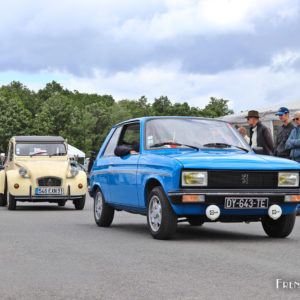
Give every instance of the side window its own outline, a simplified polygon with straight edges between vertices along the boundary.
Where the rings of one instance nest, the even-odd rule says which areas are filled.
[[[13,160],[13,156],[14,150],[13,143],[10,143],[9,157],[9,161],[12,161]]]
[[[107,145],[103,155],[103,157],[109,156],[113,156],[114,155],[114,151],[117,145],[117,144],[120,134],[122,128],[121,126],[117,128],[110,139],[110,140]]]
[[[136,124],[129,124],[124,126],[124,130],[122,132],[118,145],[129,145],[133,146],[138,145],[139,148],[140,142],[140,124],[138,123],[134,123]],[[140,150],[138,149],[134,149],[138,152]]]

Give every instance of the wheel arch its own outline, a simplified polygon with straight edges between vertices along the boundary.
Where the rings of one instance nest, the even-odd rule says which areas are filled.
[[[162,187],[164,191],[163,184],[156,178],[150,178],[146,183],[144,193],[144,201],[146,208],[147,206],[148,196],[153,188],[157,187],[158,186]]]

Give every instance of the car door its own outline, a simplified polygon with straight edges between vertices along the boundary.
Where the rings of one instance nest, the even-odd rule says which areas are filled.
[[[122,128],[122,126],[118,126],[115,130],[110,139],[101,157],[95,161],[93,169],[93,173],[95,173],[96,181],[98,181],[100,184],[101,189],[105,199],[107,202],[111,202],[111,187],[110,180],[111,182],[110,169],[113,157],[115,156],[114,153],[114,149],[116,148]]]
[[[125,206],[136,207],[138,206],[137,183],[137,168],[140,155],[139,153],[137,154],[130,154],[121,157],[115,156],[110,157],[109,162],[109,182],[111,194],[111,201],[117,204],[120,204]],[[130,123],[125,125],[124,125],[117,145],[130,145],[137,142],[140,146],[140,123]]]

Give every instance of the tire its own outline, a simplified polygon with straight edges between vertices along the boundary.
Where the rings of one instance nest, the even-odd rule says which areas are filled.
[[[177,228],[177,217],[172,208],[161,186],[152,189],[152,190],[149,194],[147,204],[147,221],[148,227],[153,238],[162,240],[171,239],[175,233]]]
[[[66,200],[58,200],[58,206],[63,207],[65,206],[66,202]]]
[[[8,210],[15,210],[16,208],[16,200],[15,200],[14,196],[12,196],[8,191]]]
[[[81,196],[83,197],[77,200],[74,200],[73,202],[76,210],[83,210],[83,209],[85,205],[85,200],[86,196],[84,195],[85,196]]]
[[[113,208],[106,203],[103,195],[100,189],[96,189],[96,191],[94,197],[94,217],[96,224],[100,227],[109,227],[111,224],[113,220],[114,216],[114,208]]]
[[[296,215],[294,214],[290,214],[286,215],[282,215],[278,220],[274,220],[267,216],[262,219],[262,225],[265,232],[268,236],[276,238],[284,238],[288,236],[292,231],[295,223]]]
[[[187,217],[187,219],[188,223],[192,226],[199,226],[203,225],[204,221],[198,216],[189,216],[191,217]]]
[[[0,206],[7,206],[7,195],[5,194],[0,194]]]

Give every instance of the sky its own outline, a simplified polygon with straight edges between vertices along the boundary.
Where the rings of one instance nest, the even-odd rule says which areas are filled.
[[[126,99],[138,100],[143,95],[151,102],[161,96],[168,96],[172,103],[179,102],[188,102],[190,106],[204,108],[212,97],[229,100],[229,107],[237,112],[300,100],[300,0],[121,0],[26,0],[0,0],[0,86],[9,84],[12,80],[19,81],[32,90],[37,91],[53,80],[57,81],[65,88],[87,93],[110,94],[117,100]]]

